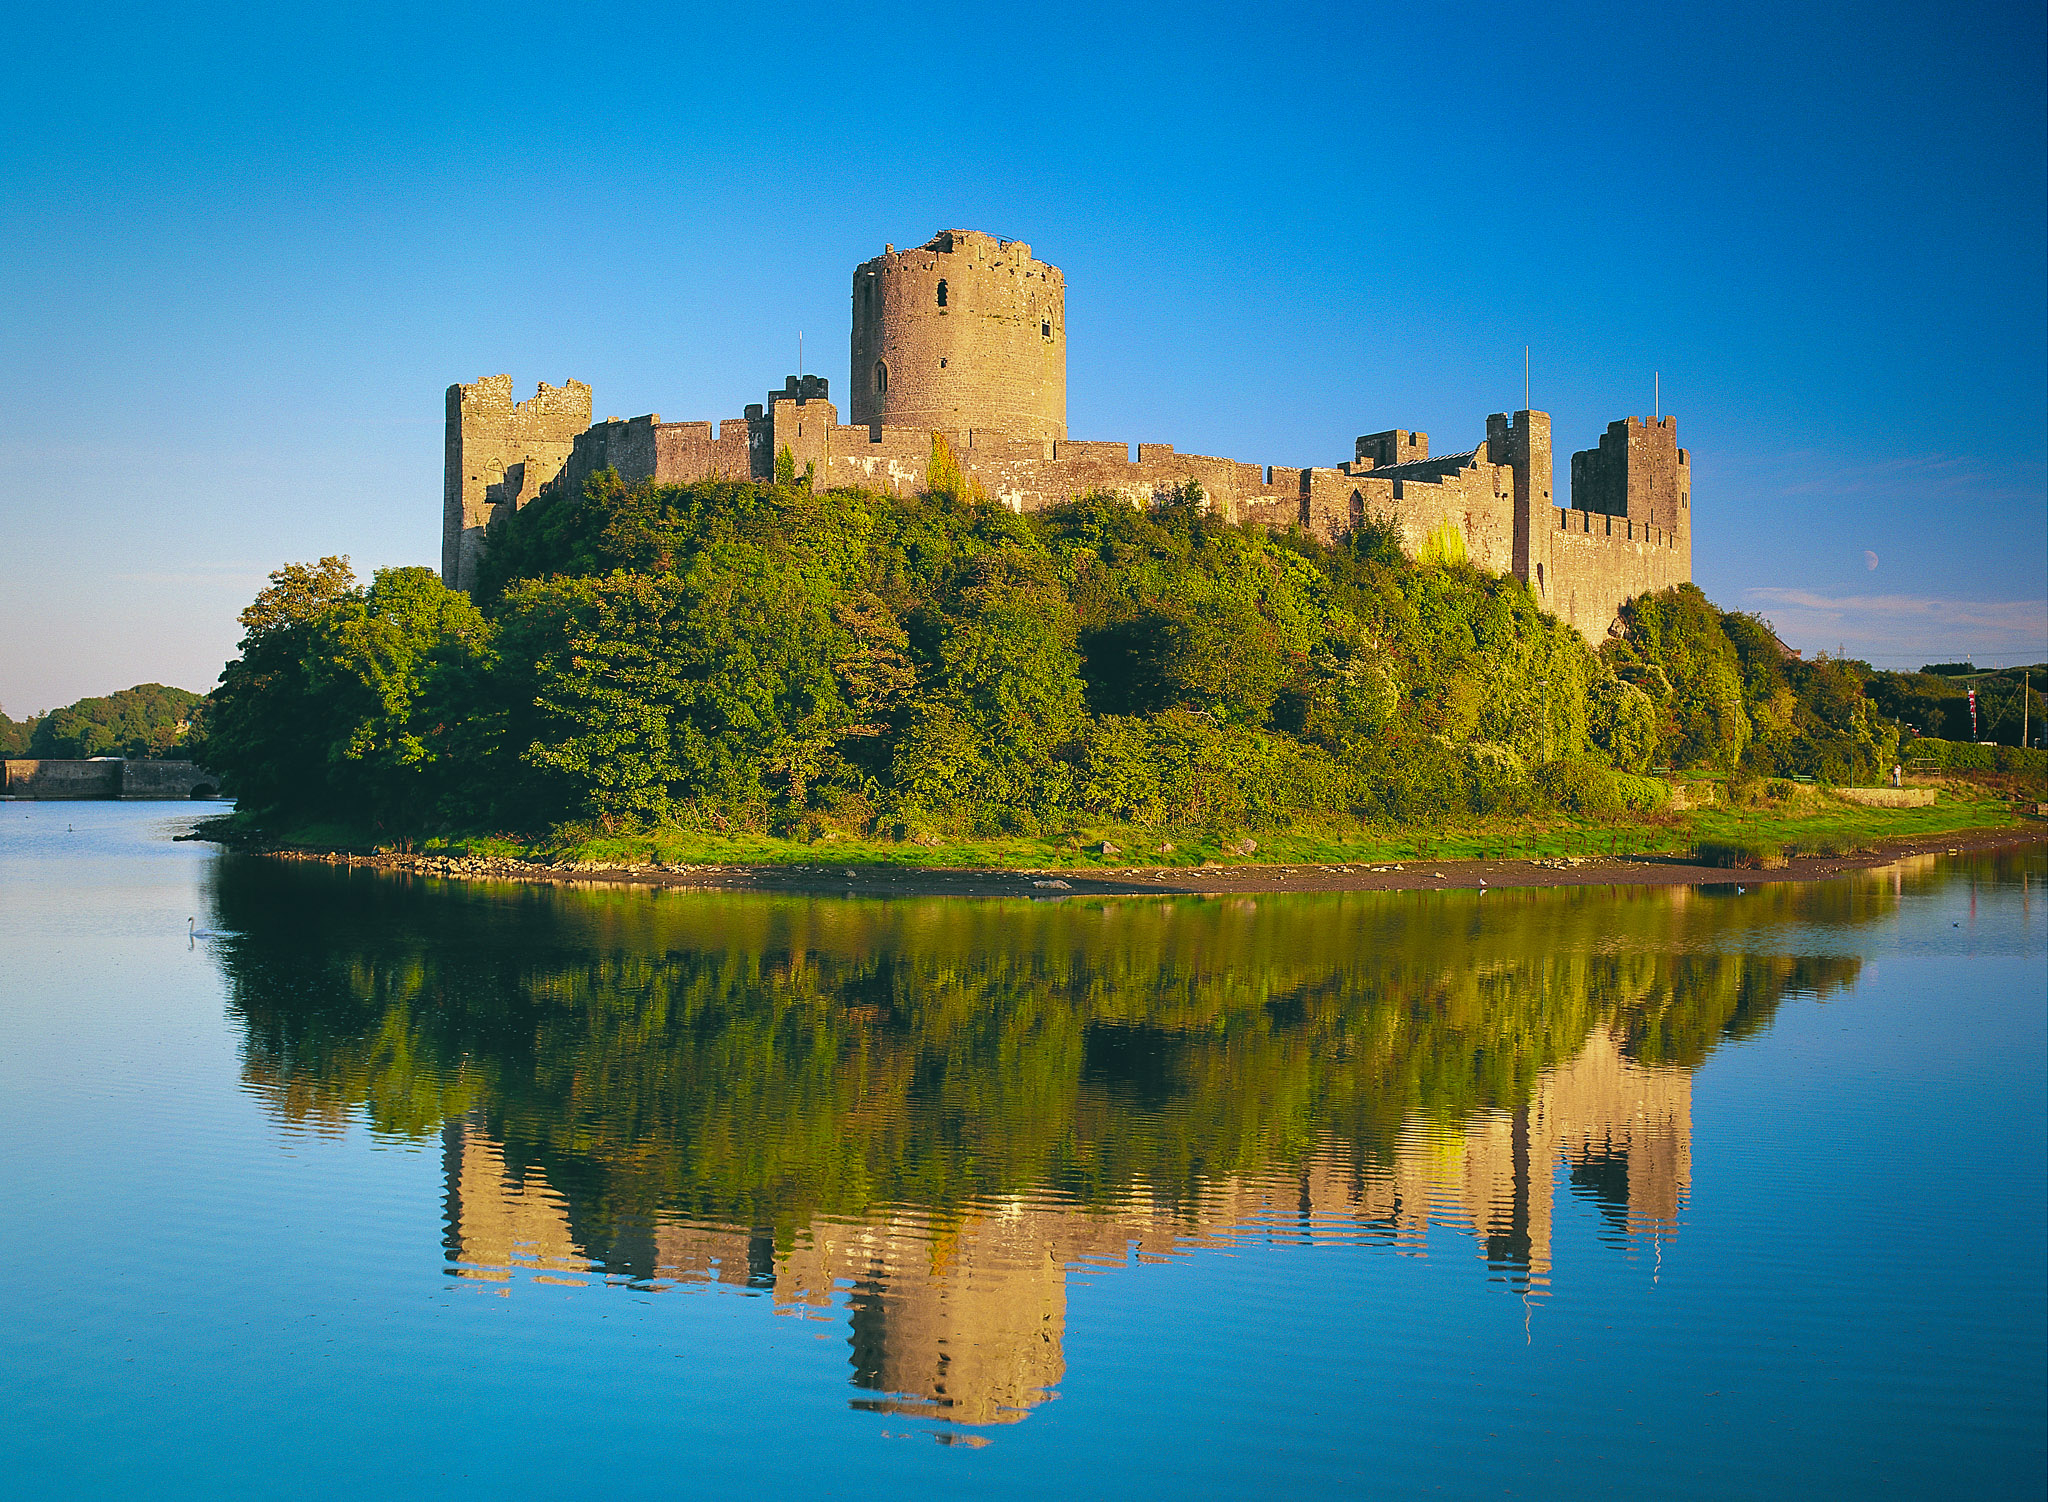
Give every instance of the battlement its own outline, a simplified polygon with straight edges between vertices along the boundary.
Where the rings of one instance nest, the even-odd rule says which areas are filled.
[[[939,255],[965,255],[977,258],[1012,257],[1022,262],[1030,262],[1031,246],[1024,242],[1006,240],[982,231],[951,229],[938,232],[922,249]]]
[[[771,407],[776,402],[786,400],[794,401],[800,405],[828,399],[829,393],[829,383],[826,377],[814,375],[786,376],[784,388],[779,391],[771,390],[768,394],[766,405]],[[750,407],[747,414],[751,417],[760,415],[760,408]]]
[[[1576,509],[1651,523],[1673,532],[1689,527],[1690,477],[1689,454],[1677,446],[1675,417],[1663,416],[1649,421],[1633,416],[1611,422],[1596,448],[1571,455],[1571,504]]]

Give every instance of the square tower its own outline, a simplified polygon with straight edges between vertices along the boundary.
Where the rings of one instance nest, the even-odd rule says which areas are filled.
[[[1390,430],[1357,437],[1355,441],[1355,462],[1378,468],[1429,458],[1429,445],[1426,433],[1404,430]]]
[[[1672,533],[1688,533],[1690,526],[1690,454],[1676,445],[1675,417],[1665,416],[1649,421],[1634,416],[1612,422],[1594,450],[1575,452],[1571,461],[1571,505],[1575,509],[1647,523]]]
[[[511,500],[514,510],[526,504],[566,465],[577,436],[591,425],[592,399],[590,386],[572,379],[558,389],[541,382],[534,398],[516,403],[509,373],[447,388],[444,454],[444,522],[442,578],[450,588],[471,589],[494,507]]]

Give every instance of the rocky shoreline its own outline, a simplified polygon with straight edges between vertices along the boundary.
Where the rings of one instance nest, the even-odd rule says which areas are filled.
[[[1890,842],[1879,850],[1854,855],[1795,857],[1773,870],[1713,868],[1672,856],[1407,861],[1334,865],[1309,863],[1031,870],[1000,870],[819,863],[798,865],[612,865],[388,853],[366,854],[292,847],[242,848],[244,855],[438,879],[823,894],[869,897],[932,896],[1049,898],[1150,895],[1250,895],[1291,892],[1394,891],[1593,886],[1689,886],[1809,881],[1889,864],[1901,858],[2013,848],[2048,840],[2048,826],[1963,832]]]

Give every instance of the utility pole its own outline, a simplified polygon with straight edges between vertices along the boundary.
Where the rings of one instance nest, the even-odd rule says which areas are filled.
[[[2023,748],[2030,745],[2030,672],[2023,670],[2023,689],[2022,693],[2023,715],[2023,728],[2021,742]]]

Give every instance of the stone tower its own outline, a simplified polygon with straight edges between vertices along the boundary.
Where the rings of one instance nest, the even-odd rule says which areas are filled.
[[[1648,422],[1636,416],[1612,422],[1594,450],[1574,452],[1571,461],[1572,506],[1580,509],[1647,523],[1673,533],[1690,533],[1690,453],[1676,445],[1675,418],[1667,414]]]
[[[1066,359],[1063,276],[1057,268],[1032,259],[1029,246],[973,231],[949,230],[915,250],[886,252],[858,266],[853,281],[850,414],[853,424],[880,424],[955,432],[984,429],[1020,438],[1066,438]]]
[[[531,501],[568,460],[576,437],[591,425],[591,387],[574,379],[557,389],[540,382],[535,397],[516,403],[511,376],[505,374],[448,387],[445,406],[443,580],[450,588],[471,589],[492,514],[505,501],[515,510]]]
[[[1510,465],[1514,476],[1512,570],[1514,576],[1534,585],[1547,604],[1549,533],[1554,530],[1553,457],[1549,413],[1522,409],[1512,414],[1491,414],[1487,421],[1487,455],[1492,463]]]

